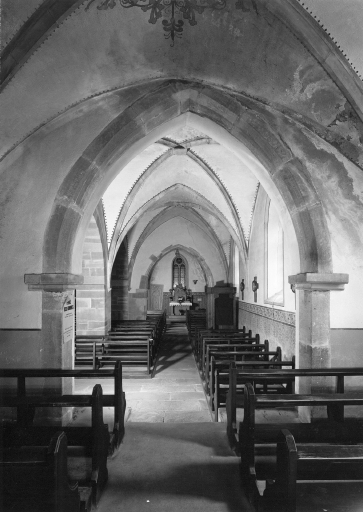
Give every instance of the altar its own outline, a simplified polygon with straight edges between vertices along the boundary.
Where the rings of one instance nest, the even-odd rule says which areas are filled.
[[[169,304],[171,308],[171,314],[174,315],[184,315],[187,310],[192,306],[192,302],[188,301],[181,302],[171,301]]]

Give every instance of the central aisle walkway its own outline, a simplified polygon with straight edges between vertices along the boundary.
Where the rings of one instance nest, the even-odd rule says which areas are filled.
[[[100,500],[97,512],[114,512],[119,511],[138,512],[253,512],[241,489],[239,471],[239,460],[229,448],[225,431],[225,425],[216,423],[127,423],[124,441],[116,456],[108,461],[109,479],[105,490]]]
[[[126,406],[125,422],[178,423],[187,422],[211,422],[212,418],[208,406],[200,377],[192,352],[184,317],[175,317],[172,319],[168,319],[167,328],[162,341],[158,356],[155,370],[152,378],[127,378],[127,369],[124,370],[123,386],[126,396]],[[75,379],[75,394],[91,393],[95,383],[100,383],[104,394],[113,393],[113,380],[105,379]],[[88,423],[91,411],[87,408],[80,411],[74,410],[74,419],[79,423]],[[113,409],[104,408],[104,420],[112,429],[113,421]]]
[[[168,326],[163,338],[153,378],[133,379],[124,378],[123,383],[127,403],[125,437],[116,455],[108,461],[109,480],[98,505],[97,512],[114,512],[118,511],[139,512],[251,512],[251,508],[243,494],[240,484],[239,459],[229,447],[224,424],[212,422],[202,385],[192,352],[184,319],[176,318]]]
[[[185,319],[178,317],[168,320],[167,329],[164,334],[155,369],[152,379],[123,379],[123,387],[126,394],[127,408],[125,421],[130,422],[208,422],[212,421],[200,378],[195,362],[188,336]]]

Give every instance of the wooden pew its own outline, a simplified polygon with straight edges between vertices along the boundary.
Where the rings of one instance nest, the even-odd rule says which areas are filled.
[[[363,423],[358,421],[345,421],[340,412],[347,405],[363,405],[363,393],[333,393],[310,395],[287,394],[283,395],[256,395],[251,384],[247,383],[245,387],[244,419],[239,426],[239,442],[241,457],[241,475],[250,501],[254,502],[259,495],[257,484],[257,480],[276,480],[276,449],[277,435],[281,429],[285,428],[292,432],[297,441],[303,443],[325,442],[338,443],[355,443],[363,441]],[[312,423],[260,424],[255,424],[255,412],[257,407],[263,408],[270,407],[295,407],[298,406],[327,406],[327,418]]]
[[[341,444],[327,444],[324,439],[320,442],[316,440],[308,443],[296,443],[293,435],[288,429],[282,429],[277,437],[276,464],[276,482],[270,486],[264,496],[265,501],[278,503],[280,512],[296,512],[297,498],[297,480],[312,481],[329,481],[363,480],[363,445],[345,443]]]
[[[233,336],[213,337],[203,337],[202,342],[202,346],[201,353],[199,357],[199,369],[203,371],[202,375],[204,376],[204,368],[206,365],[207,353],[209,345],[245,345],[245,346],[249,345],[250,350],[260,350],[254,347],[262,345],[268,344],[268,340],[263,344],[259,343],[259,338],[254,337],[245,337],[237,335],[231,335]]]
[[[76,335],[75,338],[74,367],[89,367],[95,370],[99,367],[99,360],[103,353],[103,345],[105,336],[101,335]]]
[[[197,329],[193,348],[194,356],[198,362],[202,352],[203,340],[205,338],[211,338],[241,337],[245,337],[252,338],[252,333],[250,330],[247,334],[244,328],[240,330],[225,330],[203,329]],[[258,336],[256,342],[259,343],[259,336]]]
[[[209,394],[214,397],[216,388],[215,387],[217,382],[222,394],[226,394],[229,386],[229,369],[231,364],[236,364],[240,368],[246,367],[251,368],[256,368],[260,367],[267,368],[272,368],[274,363],[281,363],[282,361],[281,348],[279,347],[274,351],[269,351],[267,352],[263,350],[259,351],[251,350],[239,350],[238,346],[235,351],[221,350],[212,350],[210,353],[210,361]],[[294,361],[286,361],[285,365],[294,364]]]
[[[363,368],[329,368],[289,369],[285,368],[263,369],[254,369],[246,367],[241,369],[231,364],[229,371],[229,382],[226,405],[227,419],[227,431],[230,441],[232,447],[236,447],[238,443],[237,409],[244,409],[244,385],[248,382],[253,384],[256,393],[259,384],[265,394],[267,387],[271,390],[275,386],[284,386],[288,394],[294,394],[295,378],[330,377],[335,379],[335,393],[343,393],[345,388],[345,377],[363,376]],[[343,416],[343,408],[335,408],[337,418],[341,420]]]
[[[111,332],[132,329],[139,330],[143,330],[150,329],[152,332],[151,337],[154,341],[154,346],[156,350],[159,348],[160,342],[164,331],[166,327],[166,315],[165,310],[163,313],[156,315],[148,315],[146,320],[128,320],[118,321],[112,328]]]
[[[212,364],[212,357],[215,364],[216,360],[237,360],[233,355],[234,352],[241,353],[245,356],[244,360],[251,359],[257,359],[261,356],[268,360],[269,356],[276,356],[277,360],[281,360],[281,350],[278,346],[279,350],[271,352],[269,350],[269,343],[267,339],[263,344],[257,344],[229,343],[229,338],[217,344],[213,343],[207,345],[206,350],[205,362],[203,367],[202,374],[205,380],[207,393],[213,395],[213,390],[210,389],[209,384],[214,371],[214,367]],[[232,353],[232,357],[229,357],[230,353]]]
[[[91,490],[92,504],[96,507],[108,478],[107,461],[109,442],[108,427],[103,422],[102,387],[97,383],[93,389],[92,396],[86,395],[73,395],[66,397],[57,395],[37,396],[9,396],[1,398],[2,405],[19,407],[23,409],[41,407],[67,407],[71,405],[77,407],[92,407],[92,419],[90,427],[61,427],[66,435],[68,444],[67,453],[67,462],[68,474],[71,480],[79,482],[80,486],[87,487]],[[23,446],[41,446],[44,439],[48,439],[58,432],[60,427],[51,425],[44,426],[40,425],[25,425],[21,423],[5,425],[2,431],[4,446],[16,446],[18,438]]]
[[[203,349],[203,341],[208,338],[210,340],[216,339],[227,338],[232,340],[236,338],[247,338],[249,343],[260,343],[260,338],[258,334],[254,337],[252,337],[252,334],[241,331],[222,330],[211,332],[202,330],[198,332],[198,337],[197,337],[194,349],[194,355],[197,362],[198,369],[201,368],[201,361]]]
[[[218,421],[218,410],[220,406],[227,403],[227,398],[230,384],[229,380],[230,376],[230,370],[232,363],[238,368],[239,372],[238,382],[239,386],[238,391],[243,394],[244,386],[249,380],[245,378],[244,371],[250,369],[260,369],[262,372],[265,369],[290,367],[295,369],[295,359],[293,356],[292,360],[277,360],[275,355],[272,360],[266,361],[215,361],[213,356],[212,359],[212,366],[211,373],[213,370],[214,379],[211,383],[211,394],[214,389],[213,409],[215,412],[215,421]],[[291,391],[290,387],[283,387],[282,383],[271,385],[264,381],[262,390],[267,393],[282,393]],[[280,350],[276,353],[280,354]]]
[[[153,338],[149,337],[151,333],[140,333],[130,330],[123,332],[110,332],[104,344],[103,354],[100,361],[101,369],[108,365],[113,365],[118,361],[122,362],[123,367],[128,369],[128,375],[133,371],[136,375],[141,372],[138,368],[144,368],[146,376],[150,377],[153,364],[156,356],[153,350]]]
[[[186,310],[186,323],[188,331],[189,339],[194,351],[195,341],[195,337],[198,329],[206,329],[206,310],[199,311],[201,310]]]
[[[137,377],[139,374],[139,368],[145,368],[145,372],[147,376],[151,376],[151,370],[155,362],[164,330],[166,326],[166,317],[165,312],[155,318],[147,320],[131,320],[119,321],[108,334],[103,345],[103,353],[100,359],[101,368],[120,360],[128,370],[128,374],[134,372]]]
[[[67,465],[67,438],[64,432],[58,431],[51,438],[49,444],[45,445],[47,438],[42,438],[42,444],[38,446],[23,444],[22,439],[18,437],[17,442],[12,445],[7,444],[2,448],[0,460],[0,476],[2,487],[0,499],[3,512],[17,511],[36,512],[78,512],[82,511],[87,512],[91,510],[91,489],[79,486],[78,482],[69,483],[69,475]]]
[[[29,379],[36,378],[55,378],[59,377],[66,378],[97,379],[112,379],[114,382],[114,394],[102,395],[102,403],[103,407],[114,407],[114,422],[112,431],[109,435],[109,454],[111,455],[117,450],[121,443],[125,432],[124,419],[126,408],[126,400],[122,385],[122,366],[120,362],[117,362],[112,370],[105,370],[101,371],[97,370],[85,369],[80,370],[62,369],[0,369],[0,378],[7,378],[12,379],[16,378],[17,385],[16,390],[16,397],[25,399],[29,394],[26,387],[26,383]],[[17,408],[17,424],[25,426],[32,424],[35,409],[29,406],[25,407],[19,404]],[[69,404],[64,407],[73,407],[75,402],[82,399],[78,397],[83,395],[63,395],[59,399]],[[5,407],[8,400],[12,400],[11,396],[8,398],[4,392],[0,396],[0,407]]]

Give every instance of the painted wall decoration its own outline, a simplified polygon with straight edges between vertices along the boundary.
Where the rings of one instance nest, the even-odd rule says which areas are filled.
[[[277,346],[281,346],[282,349],[283,359],[290,359],[295,353],[295,312],[283,310],[245,302],[239,302],[239,328],[244,325],[254,333],[259,333],[262,340],[268,339],[272,350]]]
[[[196,13],[201,14],[207,9],[215,11],[223,10],[227,4],[226,0],[208,0],[208,3],[204,0],[119,0],[119,5],[125,8],[137,7],[146,12],[150,10],[149,23],[154,24],[161,18],[164,18],[162,22],[165,39],[171,39],[172,43],[171,46],[174,46],[175,38],[181,38],[184,30],[184,20],[188,21],[190,26],[197,26]],[[116,0],[98,0],[97,10],[102,10],[113,9],[117,4]],[[236,4],[236,8],[242,9],[245,13],[250,10],[246,5],[246,0],[239,0]],[[87,11],[96,0],[90,0],[86,7]]]

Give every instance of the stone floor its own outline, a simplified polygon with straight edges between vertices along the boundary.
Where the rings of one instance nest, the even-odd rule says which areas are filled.
[[[159,512],[213,512],[252,512],[240,485],[238,457],[229,449],[224,425],[213,423],[198,370],[188,340],[186,326],[182,318],[175,318],[169,321],[152,378],[123,378],[123,384],[127,402],[125,439],[116,456],[108,461],[109,481],[99,503],[98,512],[115,512],[119,510]],[[299,483],[297,491],[298,495],[297,512],[363,512],[363,489],[361,482],[317,483]],[[295,410],[258,410],[257,422],[299,421]],[[113,393],[113,380],[78,380],[75,384],[75,393],[90,393],[96,381],[102,385],[104,394]],[[77,423],[89,423],[90,409],[75,411],[74,417]],[[258,509],[262,512],[281,512],[272,508],[270,502],[261,498]],[[112,428],[113,420],[113,409],[104,408],[104,419]],[[220,421],[225,421],[225,411],[221,410]],[[260,491],[262,495],[265,484],[261,482]],[[184,423],[173,427],[172,423]]]
[[[187,328],[183,317],[168,318],[167,329],[164,335],[153,374],[151,379],[143,377],[137,378],[127,378],[127,369],[124,373],[123,386],[126,396],[127,407],[125,418],[125,422],[172,422],[176,423],[205,422],[212,421],[203,387],[188,338]],[[76,380],[75,385],[75,393],[89,393],[97,380]],[[100,379],[104,394],[113,392],[113,382],[105,379]],[[111,411],[104,410],[105,421],[111,422]],[[88,410],[75,411],[75,415],[87,414]]]

